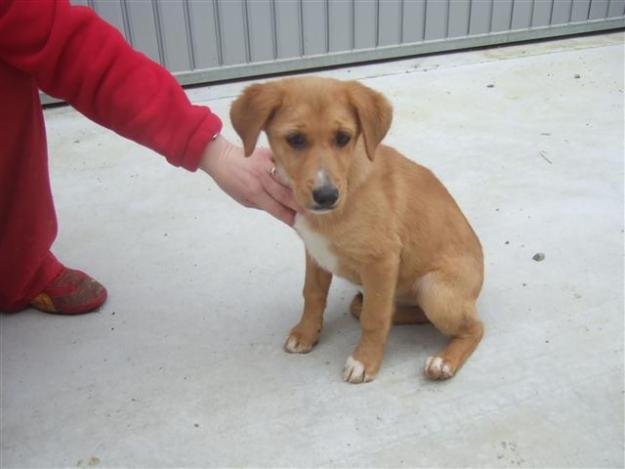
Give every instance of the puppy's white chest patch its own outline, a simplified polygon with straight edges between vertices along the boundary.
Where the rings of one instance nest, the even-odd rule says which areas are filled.
[[[324,237],[311,229],[304,216],[297,214],[295,218],[294,228],[304,242],[307,251],[312,258],[324,269],[332,273],[336,273],[338,269],[338,259],[336,255],[331,252],[328,240]]]

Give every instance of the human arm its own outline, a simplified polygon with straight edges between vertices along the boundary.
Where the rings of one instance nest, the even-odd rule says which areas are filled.
[[[222,126],[220,119],[206,107],[192,105],[181,87],[167,70],[130,47],[118,31],[101,19],[89,8],[72,6],[65,0],[24,1],[2,0],[0,4],[0,60],[34,77],[38,86],[47,93],[64,100],[94,121],[165,156],[170,163],[194,171],[201,165],[231,197],[247,206],[261,208],[287,223],[292,223],[293,215],[288,207],[294,205],[289,191],[269,177],[266,167],[270,164],[267,152],[260,151],[248,161],[243,159],[242,149],[217,136]]]

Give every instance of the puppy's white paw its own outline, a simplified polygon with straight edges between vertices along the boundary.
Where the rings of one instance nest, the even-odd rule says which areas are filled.
[[[439,356],[430,356],[426,361],[426,363],[424,371],[427,377],[434,380],[443,380],[451,378],[454,376],[454,372],[452,369],[450,364]]]
[[[361,362],[355,359],[351,356],[349,356],[344,366],[343,373],[343,379],[348,382],[355,384],[371,381],[374,377],[367,374],[365,369],[365,365]]]
[[[307,353],[311,351],[314,344],[304,341],[302,338],[292,334],[287,339],[284,345],[284,350],[290,353]]]

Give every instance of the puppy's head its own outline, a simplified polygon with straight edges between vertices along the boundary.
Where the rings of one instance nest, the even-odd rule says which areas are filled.
[[[320,78],[295,78],[260,84],[250,85],[233,104],[230,113],[233,126],[243,141],[245,152],[248,156],[253,152],[260,132],[265,130],[278,167],[286,173],[298,202],[302,207],[316,214],[326,213],[340,207],[348,196],[351,175],[355,173],[354,168],[374,159],[377,147],[388,131],[392,116],[391,106],[382,95],[356,82],[341,82],[336,80]]]

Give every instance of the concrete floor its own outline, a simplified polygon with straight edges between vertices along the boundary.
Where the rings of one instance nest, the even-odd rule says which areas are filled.
[[[46,110],[54,189],[61,230],[53,250],[66,264],[87,270],[107,286],[111,297],[100,312],[79,317],[59,317],[31,311],[1,316],[2,467],[97,466],[368,466],[623,467],[623,57],[623,34],[613,34],[428,57],[323,72],[330,77],[355,78],[386,93],[395,106],[395,123],[386,141],[435,171],[453,193],[480,236],[486,253],[487,279],[479,304],[487,332],[482,344],[457,377],[448,382],[428,382],[421,373],[425,358],[444,344],[444,338],[430,326],[393,328],[383,368],[375,382],[349,386],[341,380],[342,365],[359,337],[359,324],[346,313],[354,288],[339,280],[332,287],[322,339],[311,355],[288,355],[280,348],[302,307],[303,247],[296,234],[267,215],[235,205],[206,177],[170,167],[149,151],[96,126],[69,108]],[[189,90],[190,97],[224,116],[244,83]],[[541,263],[531,259],[538,251],[546,255]],[[223,133],[235,137],[228,123]]]

